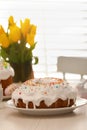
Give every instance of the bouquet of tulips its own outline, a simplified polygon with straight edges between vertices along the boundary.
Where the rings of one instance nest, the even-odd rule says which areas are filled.
[[[2,25],[0,25],[0,54],[1,56],[5,61],[17,63],[23,63],[27,61],[33,62],[32,61],[34,57],[35,61],[35,64],[39,63],[38,62],[38,58],[37,56],[33,56],[33,50],[34,50],[37,43],[36,41],[35,43],[36,27],[35,25],[30,23],[30,19],[27,18],[23,20],[20,20],[20,23],[18,27],[17,22],[14,21],[14,17],[12,16],[11,15],[8,19],[8,26],[6,32]]]

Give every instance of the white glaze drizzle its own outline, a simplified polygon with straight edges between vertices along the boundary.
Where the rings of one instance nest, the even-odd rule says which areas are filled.
[[[60,98],[60,99],[64,100],[68,99],[68,105],[69,107],[70,99],[73,99],[74,101],[75,102],[77,94],[75,90],[65,82],[58,84],[57,84],[53,82],[53,83],[52,85],[52,80],[47,82],[47,81],[44,80],[44,79],[42,80],[46,82],[44,83],[43,81],[42,85],[35,86],[31,86],[25,83],[26,84],[24,84],[20,87],[15,90],[12,94],[12,99],[16,99],[15,100],[17,106],[17,103],[18,99],[22,99],[25,104],[26,104],[26,108],[28,108],[28,104],[29,102],[33,102],[34,108],[37,106],[39,106],[41,101],[44,100],[45,104],[48,106],[49,106]],[[34,80],[36,84],[37,79],[36,82],[35,80]],[[41,80],[40,83],[38,84],[41,84]]]
[[[4,61],[0,61],[0,80],[4,80],[10,77],[11,75],[13,78],[14,74],[14,71],[12,67],[11,68],[10,64]]]

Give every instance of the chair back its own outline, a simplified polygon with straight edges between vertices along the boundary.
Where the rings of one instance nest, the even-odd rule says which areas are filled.
[[[81,80],[83,77],[83,75],[87,75],[87,58],[85,57],[71,57],[63,56],[59,56],[57,60],[57,72],[62,72],[63,73],[63,77],[65,80],[65,73],[80,74],[81,76]]]

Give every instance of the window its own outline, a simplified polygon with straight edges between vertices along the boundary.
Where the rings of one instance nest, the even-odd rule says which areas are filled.
[[[56,63],[57,65],[57,57],[61,55],[68,56],[68,55],[73,56],[83,56],[87,57],[87,12],[86,7],[87,9],[87,0],[21,0],[0,0],[0,24],[4,25],[6,27],[8,16],[13,15],[17,21],[18,20],[22,18],[22,19],[26,17],[30,18],[32,22],[33,23],[37,25],[37,34],[36,36],[37,46],[33,53],[39,57],[39,61],[38,65],[33,66],[35,73],[36,76],[49,76],[55,74],[57,70]]]

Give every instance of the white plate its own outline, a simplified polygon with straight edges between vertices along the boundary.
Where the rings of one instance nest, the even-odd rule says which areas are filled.
[[[29,109],[19,108],[15,107],[12,101],[13,100],[8,100],[6,104],[7,106],[13,109],[17,110],[22,113],[30,115],[55,115],[60,114],[67,113],[71,112],[77,108],[81,107],[82,106],[87,104],[87,100],[82,98],[78,98],[80,99],[77,99],[76,103],[77,104],[71,107],[59,108],[45,109]]]

